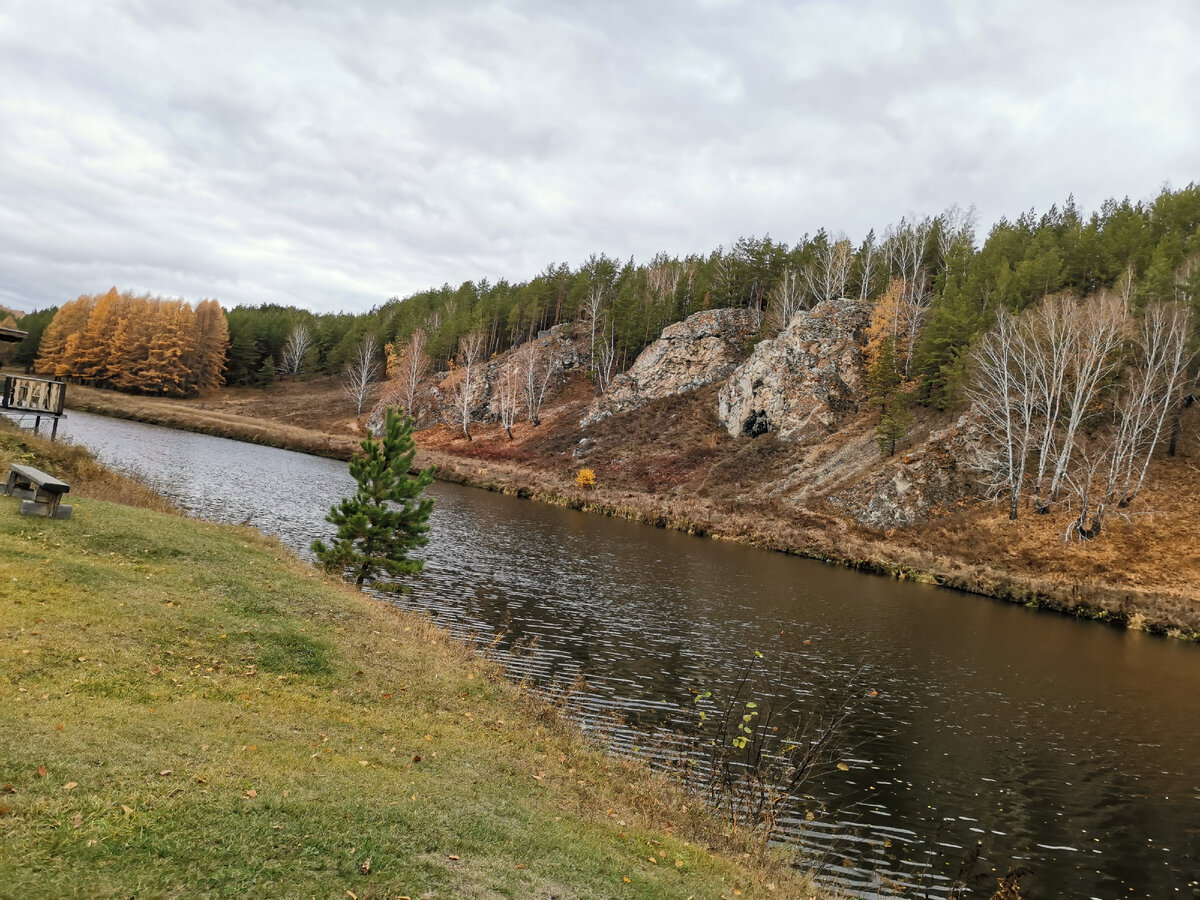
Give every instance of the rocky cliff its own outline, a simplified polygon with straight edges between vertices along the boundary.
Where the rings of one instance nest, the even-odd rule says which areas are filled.
[[[683,393],[724,380],[744,359],[760,325],[760,313],[751,309],[720,309],[702,311],[666,328],[659,339],[646,348],[627,372],[615,377],[608,392],[589,407],[580,423],[582,428],[611,415],[632,411],[650,401]]]
[[[862,351],[872,308],[867,304],[844,299],[821,302],[811,310],[799,311],[779,337],[759,343],[749,358],[734,371],[719,394],[719,419],[730,435],[754,436],[773,431],[784,442],[808,442],[820,440],[836,429],[847,417],[856,413],[863,398]]]

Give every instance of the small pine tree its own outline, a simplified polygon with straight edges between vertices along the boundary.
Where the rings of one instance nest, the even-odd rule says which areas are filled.
[[[346,498],[331,509],[326,519],[338,527],[335,539],[330,548],[316,540],[311,546],[318,560],[327,571],[339,572],[352,569],[359,589],[367,578],[382,572],[395,576],[421,572],[423,561],[408,559],[409,550],[427,544],[428,521],[433,505],[432,499],[417,499],[433,479],[431,469],[424,469],[414,477],[409,474],[415,455],[412,433],[413,421],[390,406],[386,412],[384,435],[381,443],[369,436],[361,442],[362,453],[350,461],[349,470],[359,485],[354,498]]]
[[[277,372],[273,357],[268,354],[258,371],[256,377],[256,384],[260,387],[267,387],[275,383]]]
[[[911,427],[912,415],[908,405],[909,398],[907,394],[895,392],[882,401],[880,421],[876,429],[876,437],[881,453],[894,456],[897,441],[905,436]]]

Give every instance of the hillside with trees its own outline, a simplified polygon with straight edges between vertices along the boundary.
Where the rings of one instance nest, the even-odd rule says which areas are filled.
[[[622,261],[598,252],[577,267],[553,263],[528,281],[468,281],[394,298],[363,315],[319,314],[274,304],[235,307],[228,312],[231,342],[227,378],[231,385],[259,384],[265,364],[279,372],[288,339],[301,324],[311,337],[294,373],[339,375],[369,332],[379,348],[404,345],[419,328],[434,371],[447,369],[466,334],[481,332],[485,358],[518,346],[557,324],[580,321],[588,328],[590,367],[597,377],[608,355],[612,372],[622,372],[665,327],[705,308],[755,308],[763,313],[763,337],[779,333],[796,311],[839,296],[892,305],[887,373],[879,372],[881,404],[896,407],[895,393],[908,403],[944,408],[960,399],[969,349],[1002,310],[1022,312],[1049,294],[1066,292],[1081,297],[1120,287],[1137,310],[1153,302],[1200,303],[1200,186],[1193,184],[1177,190],[1165,189],[1152,201],[1109,200],[1093,213],[1082,212],[1071,198],[1039,215],[1034,210],[996,222],[981,241],[973,212],[954,207],[937,215],[906,217],[859,240],[821,229],[790,244],[768,237],[743,237],[708,253]]]

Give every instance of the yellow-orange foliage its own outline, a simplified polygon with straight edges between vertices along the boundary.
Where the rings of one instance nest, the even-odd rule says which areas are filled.
[[[874,371],[881,365],[881,359],[885,358],[901,381],[907,383],[911,352],[916,342],[922,319],[922,308],[912,296],[908,283],[902,279],[893,278],[886,290],[875,303],[866,335],[867,341],[864,351],[865,362],[868,371]]]
[[[886,290],[877,300],[872,311],[871,320],[866,333],[867,342],[864,348],[864,356],[868,368],[874,368],[886,343],[890,344],[893,350],[904,340],[901,333],[905,331],[906,317],[903,310],[905,291],[905,282],[900,279],[893,279]]]
[[[219,387],[223,382],[223,369],[229,338],[225,316],[216,300],[204,300],[194,309],[184,301],[121,294],[114,288],[102,296],[84,296],[63,305],[47,327],[40,345],[36,369],[41,374],[75,378],[128,391],[163,394],[170,396],[192,396],[201,388]]]
[[[579,470],[576,477],[576,485],[581,488],[587,490],[593,489],[596,484],[596,476],[594,470],[590,468],[584,468]]]

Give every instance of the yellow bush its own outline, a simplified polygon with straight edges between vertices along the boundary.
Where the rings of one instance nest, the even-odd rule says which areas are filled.
[[[594,470],[590,468],[584,468],[578,471],[576,478],[576,485],[581,488],[589,490],[594,488],[596,483],[596,476]]]

